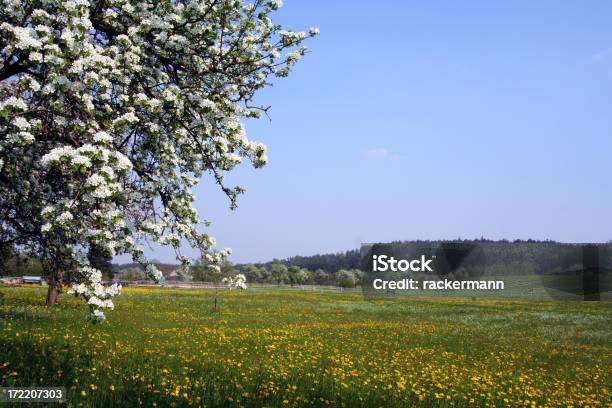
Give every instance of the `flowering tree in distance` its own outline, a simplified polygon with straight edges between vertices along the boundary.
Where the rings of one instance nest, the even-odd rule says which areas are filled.
[[[281,4],[281,0],[107,0],[16,0],[4,2],[0,14],[0,243],[36,252],[45,262],[49,285],[47,304],[55,304],[63,282],[72,284],[71,291],[87,300],[94,320],[104,320],[103,307],[113,308],[112,298],[121,288],[102,285],[100,272],[88,264],[85,254],[93,247],[109,255],[128,254],[146,266],[146,273],[158,280],[164,279],[159,271],[143,257],[142,243],[149,241],[174,247],[183,266],[190,262],[179,251],[182,242],[199,249],[213,265],[223,261],[230,251],[213,252],[214,242],[202,229],[206,225],[194,210],[192,189],[207,172],[235,206],[242,188],[225,186],[223,175],[247,158],[258,168],[267,162],[265,145],[247,139],[241,119],[258,117],[268,109],[252,103],[256,91],[269,85],[271,77],[284,77],[306,51],[303,40],[319,33],[314,27],[308,33],[284,30],[269,17]]]
[[[244,274],[238,274],[234,277],[228,276],[229,277],[224,277],[221,282],[225,285],[231,290],[232,289],[247,289],[246,282],[246,278]]]

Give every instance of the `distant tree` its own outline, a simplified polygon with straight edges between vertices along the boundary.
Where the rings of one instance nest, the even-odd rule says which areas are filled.
[[[0,276],[9,276],[11,273],[10,267],[10,262],[9,262],[12,257],[16,255],[16,251],[14,249],[13,245],[6,243],[0,243]]]
[[[178,279],[183,282],[188,282],[193,281],[193,276],[192,269],[190,268],[182,268],[180,267],[176,269],[176,273],[178,274]]]
[[[113,280],[114,272],[112,263],[112,257],[110,253],[104,248],[98,245],[91,244],[89,248],[88,257],[89,262],[91,266],[99,270],[102,274],[104,278],[109,281]]]
[[[275,283],[281,285],[279,284],[285,283],[289,281],[288,270],[287,266],[279,262],[275,262],[270,266],[270,270],[271,276]]]
[[[357,279],[353,270],[339,270],[336,275],[336,282],[338,286],[345,288],[354,288],[357,282]]]
[[[213,282],[217,283],[220,282],[223,276],[221,268],[215,268],[206,258],[201,258],[196,260],[194,264],[191,268],[191,272],[192,280],[202,282]]]
[[[202,282],[207,280],[206,279],[207,269],[202,260],[203,259],[197,259],[191,267],[191,273],[193,282],[194,281]]]
[[[309,270],[305,268],[302,268],[299,275],[298,283],[303,284],[312,284],[313,282],[313,273]]]
[[[144,280],[146,276],[144,272],[141,268],[133,266],[134,267],[129,267],[122,270],[117,276],[121,280],[129,281],[133,281]]]
[[[226,260],[225,260],[221,263],[220,272],[222,277],[227,277],[235,275],[235,270],[234,265],[230,262]]]
[[[290,285],[293,286],[298,283],[299,278],[298,277],[301,271],[301,268],[297,266],[289,266],[287,273],[289,280]]]
[[[288,269],[288,274],[289,280],[292,286],[295,284],[304,284],[312,279],[312,274],[305,268],[301,268],[297,266],[290,266]]]
[[[322,269],[317,269],[314,273],[314,274],[313,278],[315,283],[321,285],[327,284],[329,282],[330,276],[327,272]]]
[[[248,282],[260,282],[263,278],[262,270],[260,268],[253,264],[248,264],[243,267],[243,272],[246,277]]]
[[[283,261],[282,262],[289,266],[294,265],[311,270],[322,269],[332,273],[334,273],[340,269],[349,269],[358,268],[360,263],[361,257],[359,250],[348,250],[350,251],[332,254],[319,254],[311,256],[299,256],[291,257]]]
[[[260,267],[261,276],[262,274],[261,282],[264,282],[273,283],[274,281],[270,268],[264,265]]]
[[[364,273],[364,272],[358,269],[354,269],[352,270],[356,280],[356,284],[361,284],[363,278],[365,274]]]
[[[22,276],[26,275],[35,276],[42,276],[43,272],[43,265],[39,258],[33,255],[27,253],[23,253],[8,250],[4,253],[5,258],[2,258],[0,268],[0,276]]]

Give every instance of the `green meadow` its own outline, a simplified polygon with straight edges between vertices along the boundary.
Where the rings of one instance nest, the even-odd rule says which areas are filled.
[[[125,288],[105,323],[93,325],[86,321],[87,308],[74,298],[63,295],[57,307],[44,306],[44,288],[0,287],[0,378],[2,386],[67,386],[66,406],[121,407],[125,406],[164,407],[202,406],[211,407],[332,407],[571,406],[612,407],[610,388],[612,365],[612,302],[595,302],[431,296],[406,296],[374,301],[365,300],[360,292],[325,293],[278,290],[223,291]]]

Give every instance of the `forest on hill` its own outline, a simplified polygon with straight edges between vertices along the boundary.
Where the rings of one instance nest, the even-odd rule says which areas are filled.
[[[466,269],[485,266],[485,275],[506,276],[537,274],[556,274],[580,270],[582,263],[581,244],[563,244],[550,240],[490,240],[481,238],[474,239],[397,241],[381,244],[368,244],[359,249],[353,249],[342,252],[304,256],[298,255],[283,259],[275,259],[269,262],[232,264],[228,261],[224,264],[220,273],[211,273],[204,262],[199,260],[187,271],[181,271],[176,264],[156,262],[157,266],[168,280],[203,281],[220,281],[222,277],[241,273],[245,274],[249,282],[282,284],[327,284],[351,287],[359,284],[366,269],[362,263],[363,249],[376,245],[384,245],[391,251],[406,259],[422,254],[432,255],[439,254],[440,248],[470,248],[471,255],[462,260],[462,274]],[[37,257],[30,254],[4,248],[0,261],[0,276],[20,276],[27,275],[44,276],[44,266]],[[141,265],[135,263],[123,264],[112,264],[110,259],[99,254],[90,254],[90,261],[103,271],[105,279],[126,281],[146,279]],[[601,262],[606,272],[612,265],[612,252],[608,245],[599,245],[601,253]]]

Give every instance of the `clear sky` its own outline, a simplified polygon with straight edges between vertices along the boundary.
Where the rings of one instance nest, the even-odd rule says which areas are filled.
[[[196,189],[198,213],[213,223],[209,230],[220,246],[233,248],[233,262],[265,261],[300,254],[329,253],[358,247],[361,242],[407,239],[500,238],[548,238],[566,242],[598,242],[612,240],[612,1],[433,1],[286,1],[275,20],[291,29],[321,28],[321,35],[307,43],[312,52],[299,62],[292,75],[260,94],[259,103],[271,106],[272,121],[247,122],[249,137],[268,144],[270,164],[259,171],[247,165],[227,175],[227,181],[247,188],[234,212],[209,177]],[[173,261],[172,251],[154,248],[147,255],[163,261]]]

